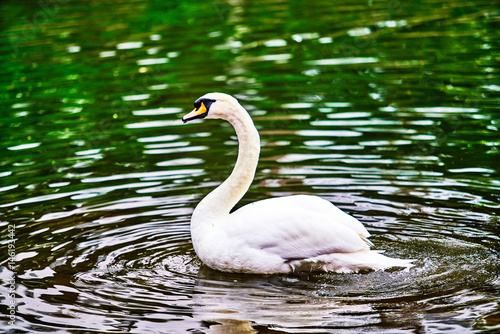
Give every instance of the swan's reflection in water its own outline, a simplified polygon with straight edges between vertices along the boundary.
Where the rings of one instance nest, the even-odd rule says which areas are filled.
[[[316,333],[328,332],[334,329],[373,326],[387,321],[398,322],[401,313],[391,320],[391,315],[386,314],[387,309],[381,306],[381,302],[367,303],[356,298],[332,298],[321,294],[327,294],[331,286],[323,291],[317,289],[327,275],[304,274],[272,276],[267,277],[234,275],[216,272],[204,266],[200,270],[195,286],[196,294],[193,295],[192,305],[194,317],[201,320],[209,329],[208,333],[257,333],[256,328],[267,328],[271,327],[285,332],[304,333],[312,331]],[[411,307],[405,307],[404,314],[404,321],[413,328],[420,327],[418,314],[412,312]],[[401,306],[391,306],[401,312]],[[396,275],[408,275],[408,273],[400,273]]]
[[[232,319],[222,319],[218,321],[210,323],[207,322],[209,329],[204,332],[210,334],[225,334],[230,333],[247,334],[252,334],[260,332],[253,327],[251,322],[247,321],[238,320]]]

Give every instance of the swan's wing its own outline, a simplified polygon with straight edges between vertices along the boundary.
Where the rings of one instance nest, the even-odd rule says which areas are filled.
[[[358,232],[359,228],[352,228],[342,220],[346,214],[339,210],[340,214],[335,210],[331,211],[323,209],[318,211],[317,205],[308,206],[306,202],[310,200],[305,198],[313,196],[292,196],[271,199],[255,202],[247,205],[232,213],[227,226],[227,232],[231,238],[242,240],[251,248],[263,250],[279,255],[286,260],[290,260],[310,258],[324,254],[355,252],[369,247],[362,237]]]
[[[300,206],[304,206],[310,209],[315,212],[322,213],[331,218],[334,218],[336,222],[340,223],[352,229],[367,239],[370,235],[364,226],[360,221],[344,212],[327,200],[317,196],[307,195],[294,195],[296,196],[281,197],[276,199],[282,199],[290,203],[294,202],[295,204]],[[269,200],[276,200],[273,198]]]

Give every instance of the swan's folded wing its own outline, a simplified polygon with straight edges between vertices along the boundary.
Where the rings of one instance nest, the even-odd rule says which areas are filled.
[[[233,237],[244,241],[249,247],[266,251],[272,254],[276,254],[287,260],[312,258],[323,254],[356,252],[363,249],[367,249],[368,245],[356,231],[330,217],[325,217],[324,213],[314,211],[306,207],[297,205],[285,206],[286,201],[263,200],[250,204],[234,212],[231,221],[227,227],[227,232]]]

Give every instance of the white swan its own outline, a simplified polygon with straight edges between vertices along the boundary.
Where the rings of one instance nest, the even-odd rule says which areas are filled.
[[[231,213],[232,209],[247,191],[253,180],[258,161],[260,149],[260,138],[251,118],[245,109],[232,96],[221,93],[210,93],[201,97],[194,103],[195,109],[181,119],[185,122],[199,118],[228,120],[235,129],[239,143],[239,150],[236,164],[231,174],[222,184],[207,195],[196,207],[191,218],[191,235],[194,248],[198,256],[208,266],[219,271],[232,272],[270,274],[275,273],[287,273],[297,271],[317,271],[356,272],[363,269],[371,269],[376,270],[391,267],[411,267],[411,260],[396,259],[390,258],[369,249],[372,244],[367,238],[371,235],[360,222],[342,211],[326,200],[316,196],[299,195],[267,199],[248,204]]]

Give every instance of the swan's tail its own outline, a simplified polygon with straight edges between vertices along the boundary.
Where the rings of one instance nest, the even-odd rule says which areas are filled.
[[[390,268],[398,267],[408,269],[412,267],[413,260],[391,258],[384,255],[379,251],[366,250],[350,253],[336,253],[326,254],[313,258],[294,261],[290,264],[294,271],[322,271],[342,273],[348,273],[357,272],[365,270],[384,270]]]

